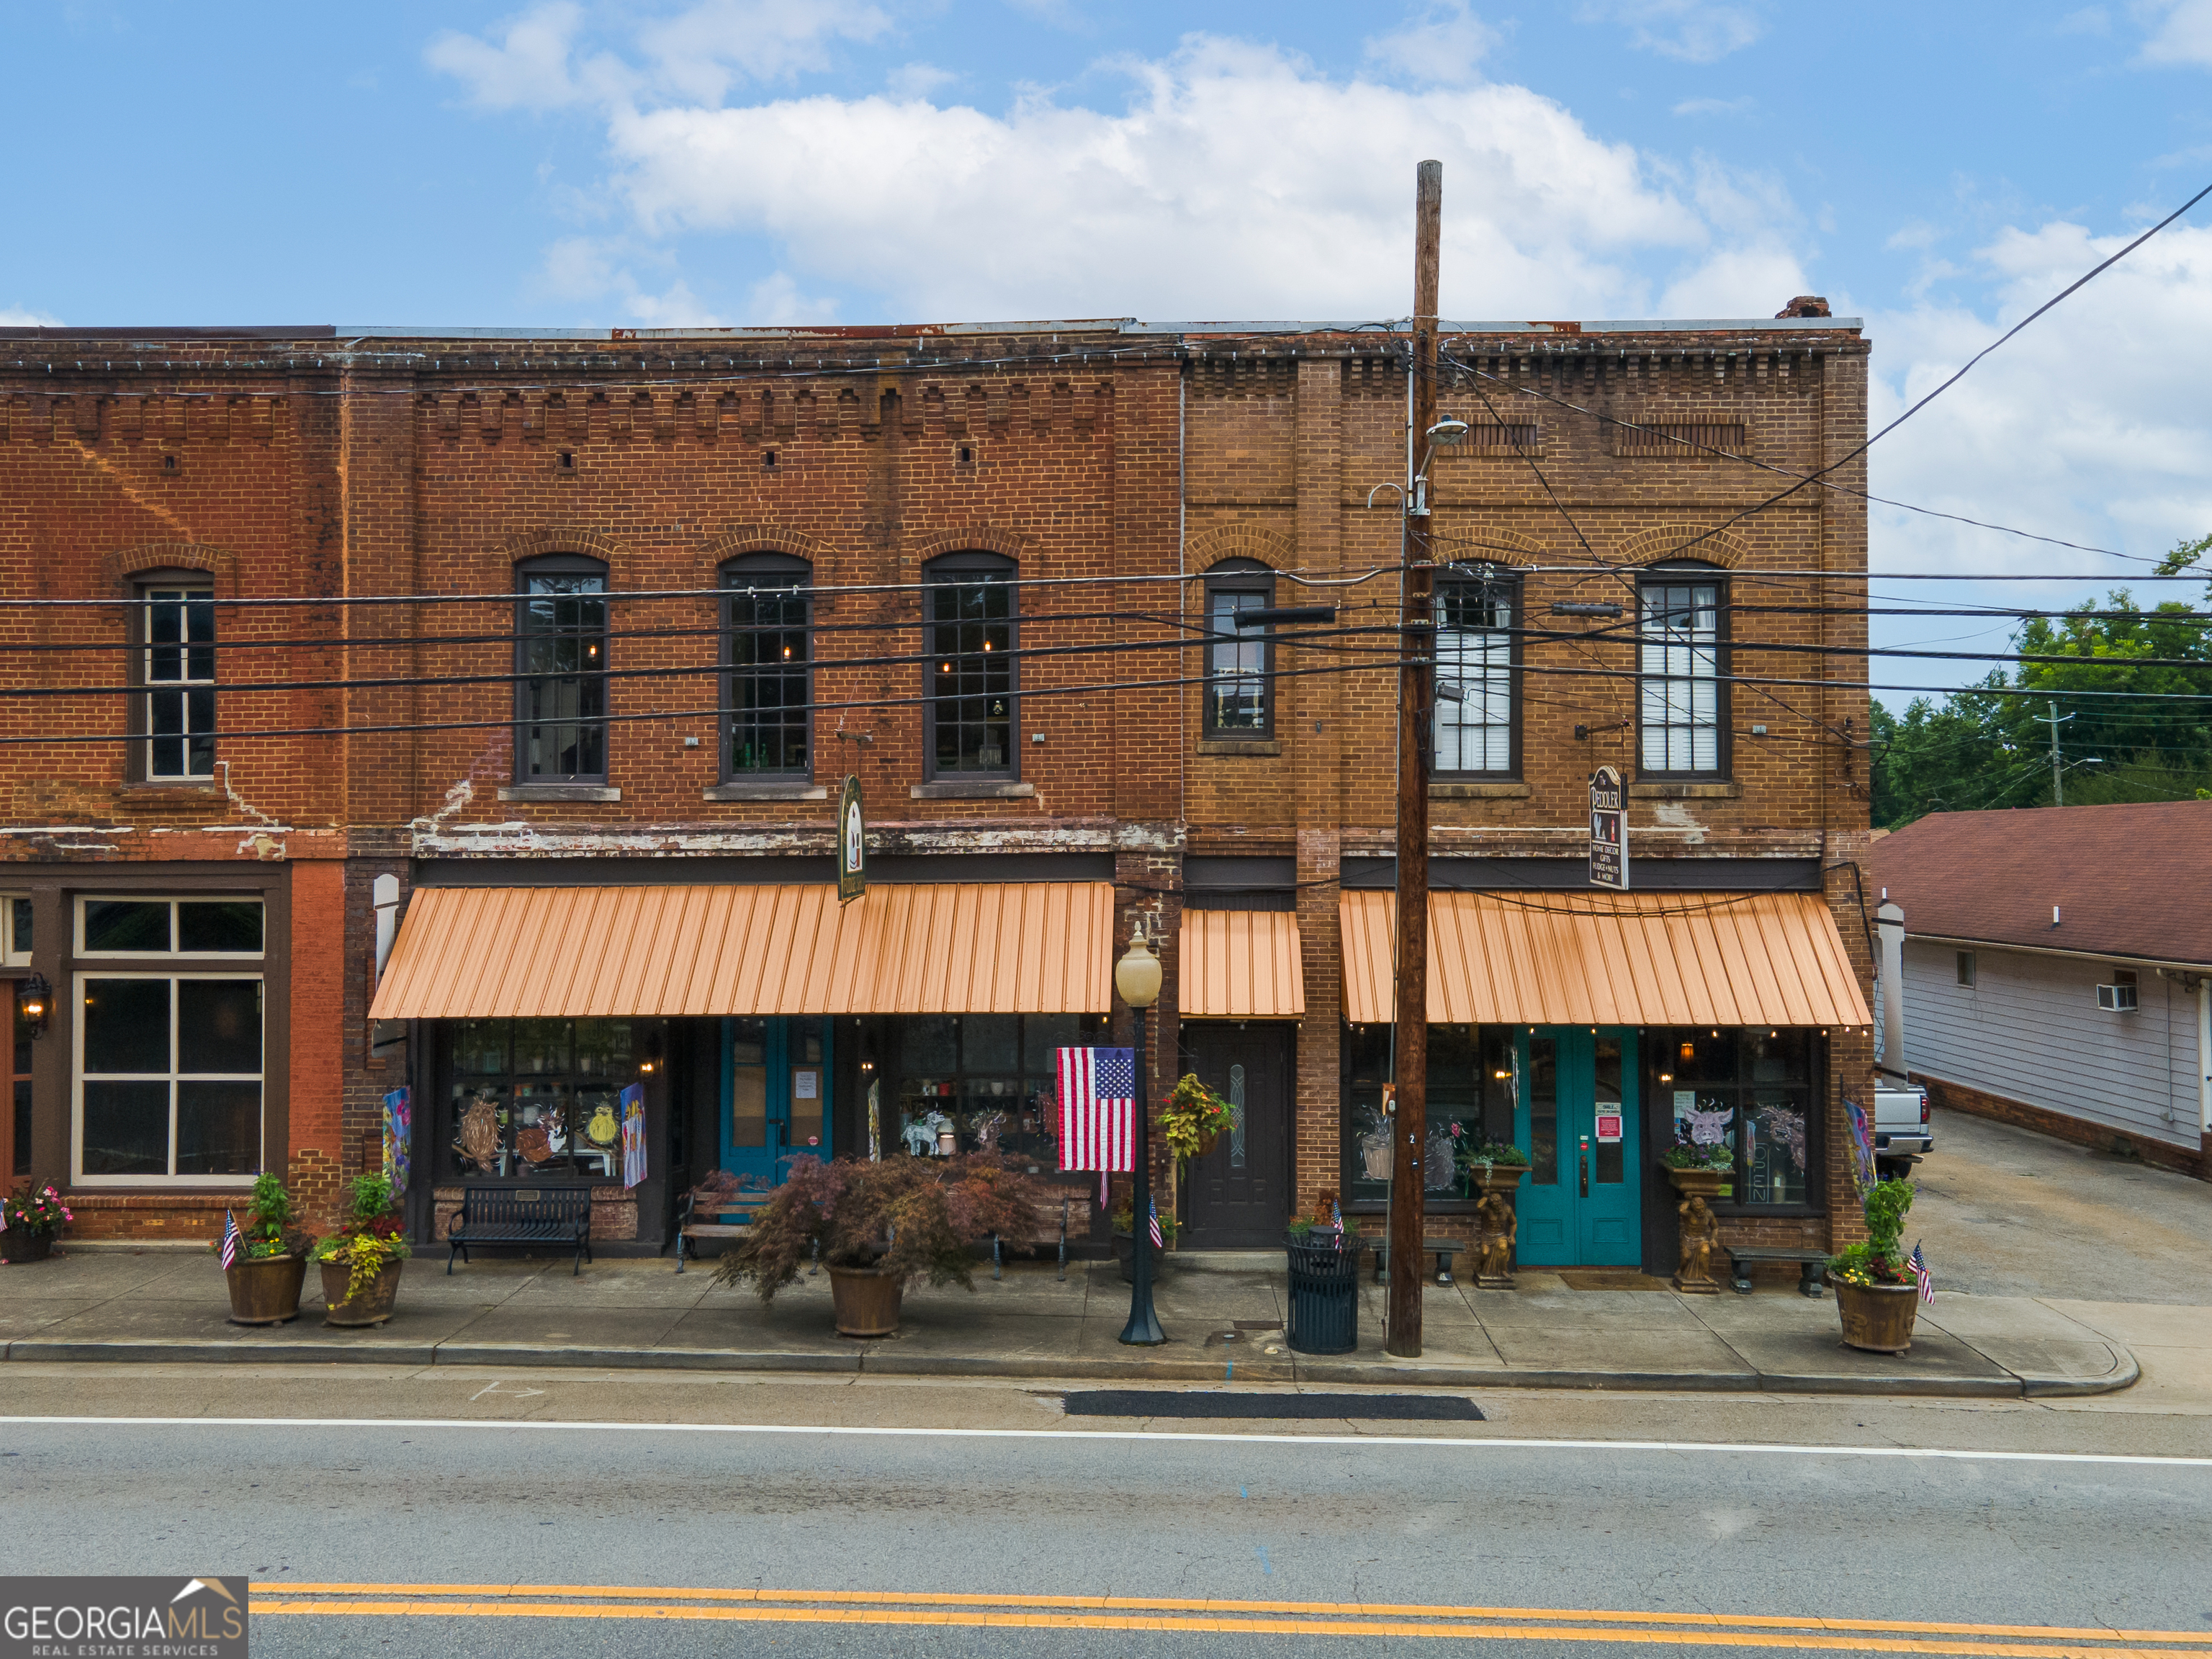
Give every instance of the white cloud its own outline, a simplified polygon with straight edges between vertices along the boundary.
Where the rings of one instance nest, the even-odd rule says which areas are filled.
[[[1369,38],[1364,44],[1366,60],[1379,69],[1420,82],[1456,85],[1474,81],[1480,61],[1498,43],[1498,33],[1468,11],[1462,0],[1432,5],[1392,32]]]
[[[465,83],[472,102],[486,109],[550,108],[582,100],[588,92],[571,73],[570,58],[575,36],[585,21],[581,7],[567,0],[550,0],[509,20],[496,43],[448,31],[434,38],[424,53],[428,65]],[[599,91],[612,89],[595,76]]]
[[[2179,0],[2169,7],[2160,8],[2165,12],[2142,50],[2142,61],[2153,64],[2190,64],[2212,65],[2212,0]]]
[[[890,96],[902,101],[926,100],[940,88],[960,79],[956,73],[919,61],[904,64],[892,70],[886,78],[886,90]]]
[[[800,324],[830,324],[837,321],[839,307],[834,299],[804,295],[792,277],[779,270],[753,286],[748,296],[744,321],[747,325],[767,326]]]
[[[1748,94],[1734,99],[1701,98],[1683,100],[1672,106],[1671,112],[1678,116],[1735,115],[1749,113],[1756,106],[1756,100]]]
[[[1125,64],[1135,91],[1120,113],[1026,99],[1002,115],[884,98],[796,97],[739,108],[615,109],[609,121],[617,189],[644,237],[734,232],[770,239],[793,274],[884,293],[899,316],[930,319],[1134,313],[1157,317],[1389,317],[1404,310],[1413,160],[1433,156],[1445,162],[1444,304],[1457,316],[1632,316],[1651,304],[1644,265],[1687,269],[1686,291],[1735,313],[1765,314],[1802,287],[1768,249],[1773,187],[1702,167],[1691,204],[1631,146],[1602,143],[1559,105],[1516,86],[1407,91],[1362,81],[1333,82],[1272,47],[1196,39],[1169,61]],[[1759,255],[1729,264],[1715,223],[1750,228],[1734,240]]]
[[[716,314],[693,295],[686,283],[679,278],[665,292],[657,295],[633,290],[623,300],[623,311],[642,326],[652,328],[710,327],[726,326],[726,319]]]
[[[19,306],[0,307],[0,327],[52,327],[62,326],[61,319],[55,316]]]
[[[1712,3],[1708,0],[1609,0],[1583,6],[1578,15],[1583,21],[1613,21],[1628,26],[1631,46],[1692,63],[1713,63],[1756,41],[1765,30],[1757,6],[1740,3]]]

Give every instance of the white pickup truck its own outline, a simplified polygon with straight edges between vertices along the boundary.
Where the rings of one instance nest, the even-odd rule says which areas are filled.
[[[1925,1087],[1885,1073],[1877,1073],[1875,1096],[1875,1148],[1877,1176],[1884,1179],[1905,1176],[1910,1171],[1912,1158],[1932,1151],[1928,1093]]]

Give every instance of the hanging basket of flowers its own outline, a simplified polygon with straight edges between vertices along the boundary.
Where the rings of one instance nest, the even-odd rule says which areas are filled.
[[[1199,1080],[1193,1073],[1182,1077],[1158,1117],[1163,1137],[1179,1167],[1212,1152],[1221,1134],[1231,1129],[1237,1115],[1232,1105]]]

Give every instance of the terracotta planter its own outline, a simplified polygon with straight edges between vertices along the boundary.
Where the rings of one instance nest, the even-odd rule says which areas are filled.
[[[11,1265],[45,1260],[49,1256],[57,1236],[55,1230],[31,1230],[10,1229],[0,1230],[0,1261]]]
[[[345,1262],[320,1263],[320,1274],[326,1307],[325,1323],[335,1327],[368,1327],[382,1323],[392,1316],[404,1265],[401,1260],[388,1262],[357,1295],[348,1295],[351,1271]]]
[[[829,1264],[836,1327],[841,1335],[865,1338],[887,1337],[896,1334],[899,1322],[902,1294],[902,1281],[878,1269],[843,1267]]]
[[[1513,1255],[1517,1237],[1517,1191],[1520,1182],[1529,1173],[1528,1165],[1477,1164],[1470,1167],[1470,1181],[1479,1192],[1474,1267],[1476,1286],[1486,1289],[1514,1289]]]
[[[1118,1264],[1120,1279],[1125,1283],[1133,1282],[1133,1236],[1127,1232],[1115,1231],[1112,1236],[1112,1248]],[[1155,1282],[1164,1274],[1169,1265],[1169,1249],[1163,1246],[1152,1249],[1152,1270]]]
[[[1686,1294],[1718,1294],[1720,1285],[1713,1269],[1721,1253],[1717,1221],[1710,1206],[1723,1188],[1733,1183],[1733,1171],[1667,1169],[1666,1174],[1683,1200],[1678,1206],[1679,1267],[1670,1282],[1676,1291]]]
[[[1863,1351],[1900,1354],[1909,1350],[1917,1320],[1918,1292],[1917,1285],[1862,1286],[1828,1279],[1836,1294],[1844,1345]]]
[[[267,1325],[287,1322],[297,1316],[307,1264],[303,1255],[239,1260],[225,1271],[231,1305],[230,1322],[246,1325]]]

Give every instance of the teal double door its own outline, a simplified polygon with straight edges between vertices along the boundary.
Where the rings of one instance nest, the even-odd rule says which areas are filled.
[[[1516,1038],[1516,1139],[1530,1158],[1531,1171],[1519,1192],[1517,1261],[1525,1266],[1638,1266],[1642,1259],[1636,1040],[1633,1028],[1522,1027]]]
[[[775,1186],[789,1175],[788,1158],[809,1152],[826,1160],[831,1157],[830,1020],[820,1017],[726,1018],[721,1021],[720,1168]]]

